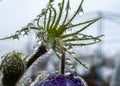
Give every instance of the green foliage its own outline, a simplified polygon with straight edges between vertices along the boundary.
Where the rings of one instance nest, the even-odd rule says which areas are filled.
[[[33,23],[30,23],[25,27],[20,30],[16,31],[16,33],[15,34],[8,37],[7,37],[0,39],[0,40],[11,39],[19,39],[19,36],[23,33],[25,34],[23,35],[28,35],[28,32],[32,30],[35,30],[36,32],[36,37],[40,39],[46,45],[48,49],[52,48],[55,52],[58,57],[60,57],[60,52],[61,54],[60,47],[60,42],[58,41],[62,40],[64,48],[65,46],[66,50],[68,50],[75,46],[84,46],[92,44],[94,44],[101,41],[101,38],[103,35],[98,36],[86,35],[81,32],[85,30],[88,28],[88,27],[100,19],[101,18],[97,18],[82,22],[74,23],[72,25],[72,22],[79,13],[81,11],[83,11],[82,5],[84,1],[84,0],[81,1],[78,8],[76,10],[71,17],[72,18],[68,18],[69,13],[70,9],[70,0],[67,0],[66,6],[65,4],[65,0],[62,0],[62,2],[58,4],[59,10],[59,12],[57,12],[53,5],[54,1],[55,0],[50,0],[48,5],[47,8],[43,9],[41,13],[37,16]],[[72,57],[78,62],[86,68],[87,68],[77,57]],[[63,15],[63,11],[65,7],[65,15]],[[73,31],[76,27],[78,27],[77,30],[78,31]],[[70,33],[66,33],[70,30],[71,30],[71,32]],[[64,16],[64,17],[62,20],[61,17]],[[80,28],[79,26],[84,26]],[[89,41],[90,42],[85,42],[85,41]],[[71,52],[70,54],[72,55]]]

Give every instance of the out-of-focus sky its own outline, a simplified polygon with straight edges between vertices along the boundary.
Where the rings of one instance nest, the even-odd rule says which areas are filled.
[[[5,36],[13,34],[15,31],[21,29],[21,27],[23,27],[35,18],[37,14],[41,11],[41,9],[46,7],[49,0],[1,0],[0,3],[0,38]],[[87,13],[99,11],[104,11],[111,12],[120,13],[120,9],[119,9],[120,7],[119,2],[120,4],[120,0],[84,0],[83,8],[85,13]],[[79,4],[80,0],[70,0],[71,4],[72,7],[77,8],[78,4]],[[58,0],[54,0],[57,1],[58,1]],[[2,50],[1,48],[0,50]],[[59,0],[60,1],[62,0]]]

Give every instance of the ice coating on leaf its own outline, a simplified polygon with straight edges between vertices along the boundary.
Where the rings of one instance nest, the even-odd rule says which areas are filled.
[[[53,74],[48,76],[45,80],[35,85],[36,86],[86,86],[86,85],[83,79],[79,77],[76,73],[73,73],[65,76],[57,74]]]

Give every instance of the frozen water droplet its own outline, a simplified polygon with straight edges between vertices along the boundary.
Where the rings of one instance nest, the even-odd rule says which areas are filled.
[[[68,46],[68,49],[72,49],[72,46]]]
[[[71,52],[73,52],[73,49],[71,48],[68,50]]]
[[[83,14],[83,8],[81,7],[79,11],[79,15],[82,16]]]
[[[20,38],[13,38],[13,39],[16,43],[19,39]]]
[[[16,34],[20,34],[20,31],[16,31],[15,35]]]
[[[53,54],[53,50],[51,49],[50,48],[46,55],[46,57],[51,57]]]
[[[81,48],[85,48],[85,46],[81,46]]]
[[[39,39],[38,41],[37,39],[37,44],[41,45],[42,41]]]
[[[59,71],[55,71],[55,74],[59,74]]]
[[[24,31],[23,31],[20,33],[24,36],[22,37],[28,37],[28,30]]]
[[[26,26],[29,28],[34,27],[33,23],[30,23]],[[28,32],[30,30],[25,30]]]
[[[28,80],[28,83],[31,83],[32,81],[30,77]]]
[[[34,49],[35,50],[37,51],[39,46],[38,44],[37,44],[33,47]]]
[[[39,82],[45,79],[48,75],[49,74],[45,71],[41,71],[37,77],[36,78],[34,82],[31,83],[33,84]]]
[[[63,5],[60,3],[58,3],[58,6],[61,7]]]
[[[51,51],[50,52],[49,50],[48,55],[51,56]]]
[[[2,59],[6,56],[1,56],[1,60]]]
[[[81,16],[84,14],[83,11],[80,11],[79,14]]]
[[[24,35],[25,33],[26,32],[22,31],[21,34]]]
[[[46,14],[46,9],[42,9],[42,13],[43,15]]]
[[[35,20],[33,20],[37,22],[40,17],[40,15],[37,15]]]
[[[104,35],[100,37],[100,39],[104,39],[106,37]]]
[[[87,38],[87,35],[82,35],[82,38]]]
[[[66,72],[65,75],[70,75],[71,73],[70,72]]]
[[[38,65],[42,62],[34,62],[35,65]]]
[[[71,65],[71,59],[67,58],[66,58],[66,63],[67,65]]]
[[[76,69],[73,65],[71,68],[72,73],[73,72],[77,71],[76,70]]]
[[[52,52],[52,49],[49,49],[50,52]]]
[[[73,64],[70,64],[69,67],[72,68],[73,68]]]
[[[76,54],[74,53],[70,54],[74,57],[76,57]]]
[[[22,36],[27,37],[28,37],[28,34],[25,34]]]
[[[32,82],[30,86],[35,86],[36,83],[37,85],[37,82],[33,81],[35,82]]]
[[[94,43],[95,42],[101,41],[98,39],[94,39]]]
[[[25,84],[21,84],[21,86],[25,86]]]

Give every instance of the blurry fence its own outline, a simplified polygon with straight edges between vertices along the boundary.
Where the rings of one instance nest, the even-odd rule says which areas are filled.
[[[101,72],[101,67],[103,66],[99,65],[103,63],[103,52],[106,52],[104,53],[112,57],[112,55],[115,56],[114,54],[116,54],[120,52],[120,37],[119,39],[120,35],[120,29],[119,31],[120,27],[120,15],[119,13],[105,12],[97,12],[98,16],[101,17],[102,17],[102,18],[98,24],[97,33],[98,35],[103,34],[105,35],[105,37],[103,41],[96,46],[98,46],[97,49],[98,47],[97,52],[97,57],[96,62],[100,62],[97,64],[97,86],[102,86],[102,85],[101,81],[102,82],[100,77],[101,75],[100,70]],[[115,58],[111,58],[114,60],[115,60]]]

